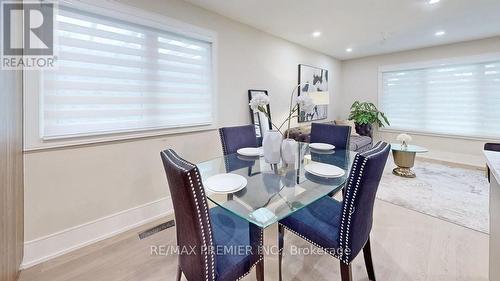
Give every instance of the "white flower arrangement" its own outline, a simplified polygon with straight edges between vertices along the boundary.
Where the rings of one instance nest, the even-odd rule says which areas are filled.
[[[397,136],[397,140],[401,142],[405,142],[408,143],[412,141],[412,137],[410,135],[403,133],[404,134],[400,134]]]
[[[403,149],[406,149],[408,147],[408,143],[412,141],[412,137],[409,135],[404,133],[397,135],[397,140],[401,142],[401,145]]]
[[[269,104],[270,103],[270,99],[268,95],[261,93],[260,93],[253,96],[249,104],[252,110],[266,111],[265,106]]]
[[[287,132],[289,132],[291,122],[290,122],[292,118],[299,116],[293,114],[298,113],[299,109],[306,113],[310,113],[314,110],[315,106],[312,98],[305,93],[302,95],[297,97],[294,104],[293,99],[295,91],[302,86],[310,83],[304,83],[296,86],[292,92],[291,96],[289,113],[287,118],[279,125],[281,126],[276,126],[271,120],[269,112],[267,112],[267,106],[270,102],[270,98],[265,94],[260,93],[253,96],[250,101],[249,105],[252,110],[257,110],[265,114],[269,119],[274,127],[283,135],[281,129],[288,121],[288,128]],[[288,138],[288,135],[285,137]]]
[[[310,97],[306,94],[307,95],[304,95],[297,97],[297,104],[300,108],[302,112],[303,110],[306,114],[311,113],[313,112],[315,105],[313,102],[312,98]]]

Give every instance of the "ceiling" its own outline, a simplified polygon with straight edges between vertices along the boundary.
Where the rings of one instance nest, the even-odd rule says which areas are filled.
[[[343,60],[373,55],[452,43],[490,37],[500,35],[500,0],[442,0],[435,4],[430,4],[428,0],[185,0],[191,3],[288,40]],[[316,31],[322,32],[320,36],[315,37],[311,34]],[[439,31],[446,31],[441,37],[434,34]],[[349,47],[352,52],[346,52]]]

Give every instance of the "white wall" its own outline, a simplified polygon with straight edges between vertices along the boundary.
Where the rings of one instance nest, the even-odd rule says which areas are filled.
[[[25,233],[27,241],[38,239],[103,217],[163,198],[168,198],[168,188],[159,155],[160,150],[170,147],[189,160],[196,163],[222,154],[217,131],[200,132],[147,138],[66,148],[26,152],[25,157]],[[248,108],[247,89],[269,89],[273,117],[279,120],[286,114],[288,96],[297,81],[297,64],[302,63],[329,69],[330,73],[330,91],[333,105],[339,102],[340,76],[340,63],[335,59],[265,33],[179,0],[124,0],[120,2],[165,15],[195,25],[218,32],[218,64],[219,126],[250,124]],[[335,106],[330,106],[329,120],[336,115]]]
[[[374,102],[377,105],[378,89],[378,70],[379,66],[432,60],[475,55],[487,53],[500,52],[500,37],[448,45],[390,54],[343,61],[341,75],[342,87],[341,104],[338,111],[339,117],[344,118],[348,116],[349,108],[353,101],[357,100]],[[469,140],[453,138],[418,135],[411,133],[414,137],[413,143],[427,147],[430,151],[422,156],[443,160],[468,164],[480,166],[484,166],[485,161],[481,152],[485,140]],[[378,132],[376,136],[381,139],[394,142],[397,133]]]

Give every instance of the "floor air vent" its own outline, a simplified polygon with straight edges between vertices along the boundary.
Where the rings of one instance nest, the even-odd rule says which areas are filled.
[[[169,228],[175,226],[175,224],[174,220],[172,220],[167,222],[166,222],[149,229],[139,233],[139,237],[141,240],[159,232]]]

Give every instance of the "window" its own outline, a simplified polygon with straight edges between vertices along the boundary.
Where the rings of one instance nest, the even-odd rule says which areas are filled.
[[[212,125],[215,120],[213,90],[213,39],[172,30],[159,25],[157,21],[150,25],[147,19],[119,14],[120,17],[109,16],[105,11],[97,13],[95,8],[91,11],[60,5],[55,20],[55,51],[58,57],[55,69],[42,71],[38,78],[39,98],[38,136],[41,142],[99,135]]]
[[[500,138],[500,59],[494,60],[489,61],[461,62],[451,64],[433,63],[418,67],[386,67],[380,69],[380,109],[385,112],[391,124],[389,129],[455,136],[489,138]]]

